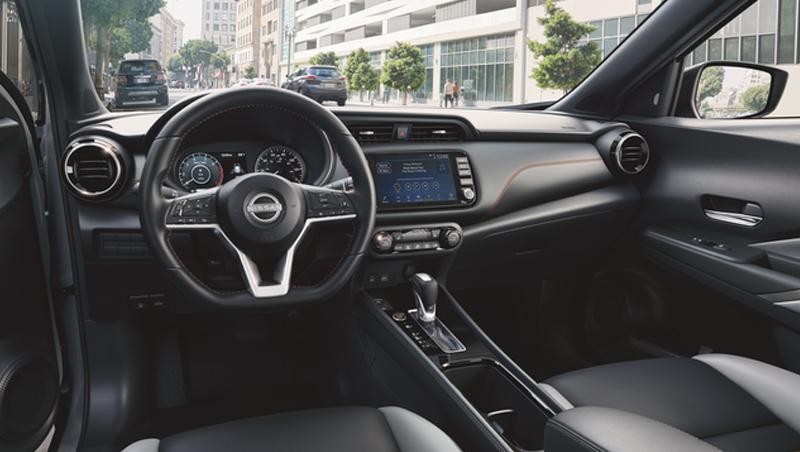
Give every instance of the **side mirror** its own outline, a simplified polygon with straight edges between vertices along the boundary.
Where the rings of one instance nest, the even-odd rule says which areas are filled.
[[[680,116],[693,117],[704,119],[721,119],[754,118],[762,117],[774,111],[783,94],[788,76],[785,71],[772,67],[749,63],[726,61],[706,63],[689,68],[684,72],[676,114]]]

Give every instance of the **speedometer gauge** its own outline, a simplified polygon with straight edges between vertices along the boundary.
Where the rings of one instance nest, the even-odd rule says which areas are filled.
[[[258,157],[255,164],[255,172],[269,172],[283,177],[292,182],[304,182],[306,177],[306,164],[301,155],[295,150],[286,146],[276,145],[265,149]]]
[[[218,159],[206,153],[197,152],[190,154],[183,158],[178,168],[178,175],[179,181],[184,188],[191,190],[212,188],[222,184],[224,175],[223,169]]]

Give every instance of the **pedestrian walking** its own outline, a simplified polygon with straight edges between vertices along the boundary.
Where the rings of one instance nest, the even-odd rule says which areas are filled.
[[[443,90],[444,94],[444,98],[445,108],[448,108],[448,105],[453,106],[453,85],[452,81],[448,79],[445,84]]]

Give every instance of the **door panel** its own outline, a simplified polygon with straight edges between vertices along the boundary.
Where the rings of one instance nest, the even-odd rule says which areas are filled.
[[[42,184],[38,176],[30,115],[22,112],[26,107],[21,95],[9,91],[16,89],[4,75],[0,74],[0,235],[0,314],[0,424],[0,450],[35,450],[51,431],[55,410],[60,393],[61,369],[49,295],[48,274],[40,243],[46,237],[41,202]]]
[[[629,119],[634,128],[645,136],[658,157],[651,177],[644,186],[642,212],[639,220],[642,227],[644,252],[655,261],[680,271],[759,312],[800,332],[800,209],[797,201],[800,194],[800,132],[800,121],[792,119],[770,120],[707,120],[668,118],[640,121]]]

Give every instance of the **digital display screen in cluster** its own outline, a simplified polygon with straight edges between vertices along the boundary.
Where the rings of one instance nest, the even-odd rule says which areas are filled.
[[[372,160],[373,171],[377,192],[379,206],[397,206],[439,204],[451,204],[459,202],[450,155],[445,153],[431,153],[427,154],[398,154],[375,156]]]

